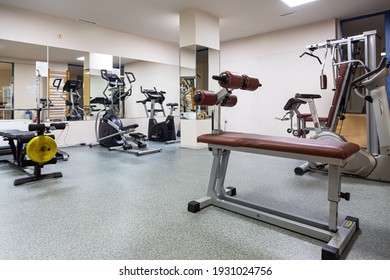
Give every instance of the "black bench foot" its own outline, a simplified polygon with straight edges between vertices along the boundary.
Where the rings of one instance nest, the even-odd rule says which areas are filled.
[[[24,184],[41,180],[53,178],[58,178],[63,177],[62,173],[60,172],[56,172],[48,174],[43,174],[39,176],[33,176],[21,178],[14,180],[14,186],[18,186]]]
[[[188,205],[187,209],[189,212],[196,213],[200,211],[200,203],[196,201],[192,201],[188,203]]]
[[[338,249],[328,245],[325,245],[322,249],[321,259],[324,260],[338,260],[340,256],[339,255],[339,251]]]

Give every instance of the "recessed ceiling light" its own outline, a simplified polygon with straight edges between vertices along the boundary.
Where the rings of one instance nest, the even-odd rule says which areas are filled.
[[[82,61],[84,61],[85,57],[81,56],[83,57],[78,57],[77,60]]]
[[[317,0],[282,0],[284,3],[291,7],[294,7],[304,4],[315,1]]]

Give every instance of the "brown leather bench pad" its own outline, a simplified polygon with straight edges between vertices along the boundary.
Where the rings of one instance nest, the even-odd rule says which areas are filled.
[[[304,139],[300,138],[273,136],[244,133],[230,132],[226,132],[222,134],[208,134],[200,135],[197,139],[198,142],[233,147],[239,147],[260,149],[277,151],[318,156],[341,159],[346,159],[360,150],[359,145],[353,143],[324,140]]]

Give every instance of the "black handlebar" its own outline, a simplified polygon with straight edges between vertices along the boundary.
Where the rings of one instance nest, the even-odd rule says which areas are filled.
[[[351,82],[351,86],[355,86],[358,83],[362,81],[371,76],[376,74],[386,67],[387,67],[386,57],[383,57],[377,68],[359,77]]]
[[[101,69],[101,76],[103,79],[108,81],[107,72],[107,70],[103,69]]]
[[[311,53],[305,52],[301,54],[300,57],[301,59],[304,55],[308,55],[317,59],[322,66],[322,62],[319,57]]]
[[[55,79],[54,79],[53,83],[53,87],[55,87],[58,92],[62,79],[61,78],[57,78]]]
[[[125,72],[125,74],[127,78],[127,79],[129,82],[131,84],[136,81],[136,79],[133,73],[131,72]]]

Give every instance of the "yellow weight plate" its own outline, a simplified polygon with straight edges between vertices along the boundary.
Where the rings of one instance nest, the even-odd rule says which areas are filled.
[[[26,149],[27,156],[33,161],[39,163],[44,163],[49,161],[56,155],[57,151],[57,145],[55,141],[51,137],[42,135],[40,136],[34,137],[33,139],[28,142]]]

